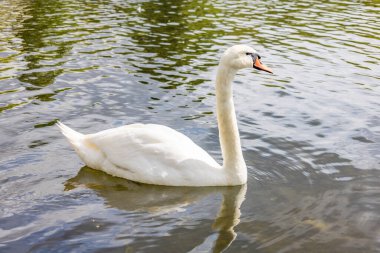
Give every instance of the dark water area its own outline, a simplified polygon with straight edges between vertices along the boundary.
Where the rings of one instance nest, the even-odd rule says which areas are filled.
[[[144,1],[2,0],[0,7],[0,252],[293,252],[380,252],[380,1]],[[221,155],[216,124],[214,83],[217,64],[222,51],[235,44],[249,44],[260,53],[263,62],[274,70],[274,75],[248,70],[240,71],[234,83],[234,95],[244,155],[248,168],[248,184],[240,187],[164,187],[139,184],[86,168],[54,125],[57,119],[83,133],[89,133],[136,122],[165,124],[187,135],[221,162]]]

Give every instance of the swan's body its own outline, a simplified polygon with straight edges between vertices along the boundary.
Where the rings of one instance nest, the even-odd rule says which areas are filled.
[[[60,122],[58,125],[69,140],[75,140],[72,144],[83,161],[91,168],[102,170],[111,175],[125,178],[135,181],[152,184],[167,185],[171,182],[171,185],[188,185],[191,181],[193,186],[212,185],[218,185],[218,183],[227,179],[223,173],[222,167],[206,152],[184,135],[168,127],[162,125],[148,124],[134,124],[106,130],[93,134],[85,135],[70,133],[69,129]],[[210,179],[215,182],[211,183]]]
[[[68,139],[80,157],[89,167],[100,170],[112,175],[143,183],[176,186],[215,186],[238,185],[246,183],[247,179],[247,171],[241,148],[232,95],[232,81],[238,69],[246,67],[253,67],[270,72],[272,71],[260,63],[258,54],[251,47],[239,45],[229,48],[224,54],[220,62],[216,81],[217,113],[220,139],[224,161],[221,167],[208,153],[184,135],[166,126],[151,124],[133,124],[107,130],[93,134],[83,135],[73,130],[61,123],[57,124]]]

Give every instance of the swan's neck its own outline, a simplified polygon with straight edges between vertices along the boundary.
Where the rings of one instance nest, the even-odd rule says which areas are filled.
[[[241,148],[240,138],[237,123],[233,101],[232,86],[232,82],[237,70],[235,70],[227,67],[220,63],[218,70],[216,80],[217,115],[219,131],[219,135],[223,158],[223,167],[229,174],[229,178],[238,182],[245,183],[247,178],[247,171]]]

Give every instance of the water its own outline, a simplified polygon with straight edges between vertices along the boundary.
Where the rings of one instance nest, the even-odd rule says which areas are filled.
[[[378,1],[165,1],[130,1],[108,0],[100,1],[2,0],[0,6],[0,252],[222,252],[380,252],[380,50],[380,5]],[[214,109],[215,101],[213,86],[216,67],[221,54],[227,47],[238,43],[251,45],[259,51],[263,61],[274,70],[275,75],[249,70],[240,71],[235,82],[235,102],[249,178],[247,186],[210,188],[174,188],[143,185],[112,177],[85,167],[53,124],[59,120],[84,133],[88,133],[136,122],[165,124],[188,135],[221,162]]]

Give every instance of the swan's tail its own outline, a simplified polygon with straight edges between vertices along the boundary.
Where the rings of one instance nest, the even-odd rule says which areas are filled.
[[[100,168],[99,164],[103,164],[104,158],[103,154],[99,150],[96,145],[91,142],[88,137],[90,135],[85,135],[78,132],[70,128],[59,121],[56,124],[60,129],[63,135],[67,138],[74,149],[79,156],[86,164],[88,166],[95,169],[99,169]]]
[[[70,128],[59,121],[56,124],[60,129],[62,133],[69,141],[75,149],[78,149],[82,142],[84,137],[84,135]]]

